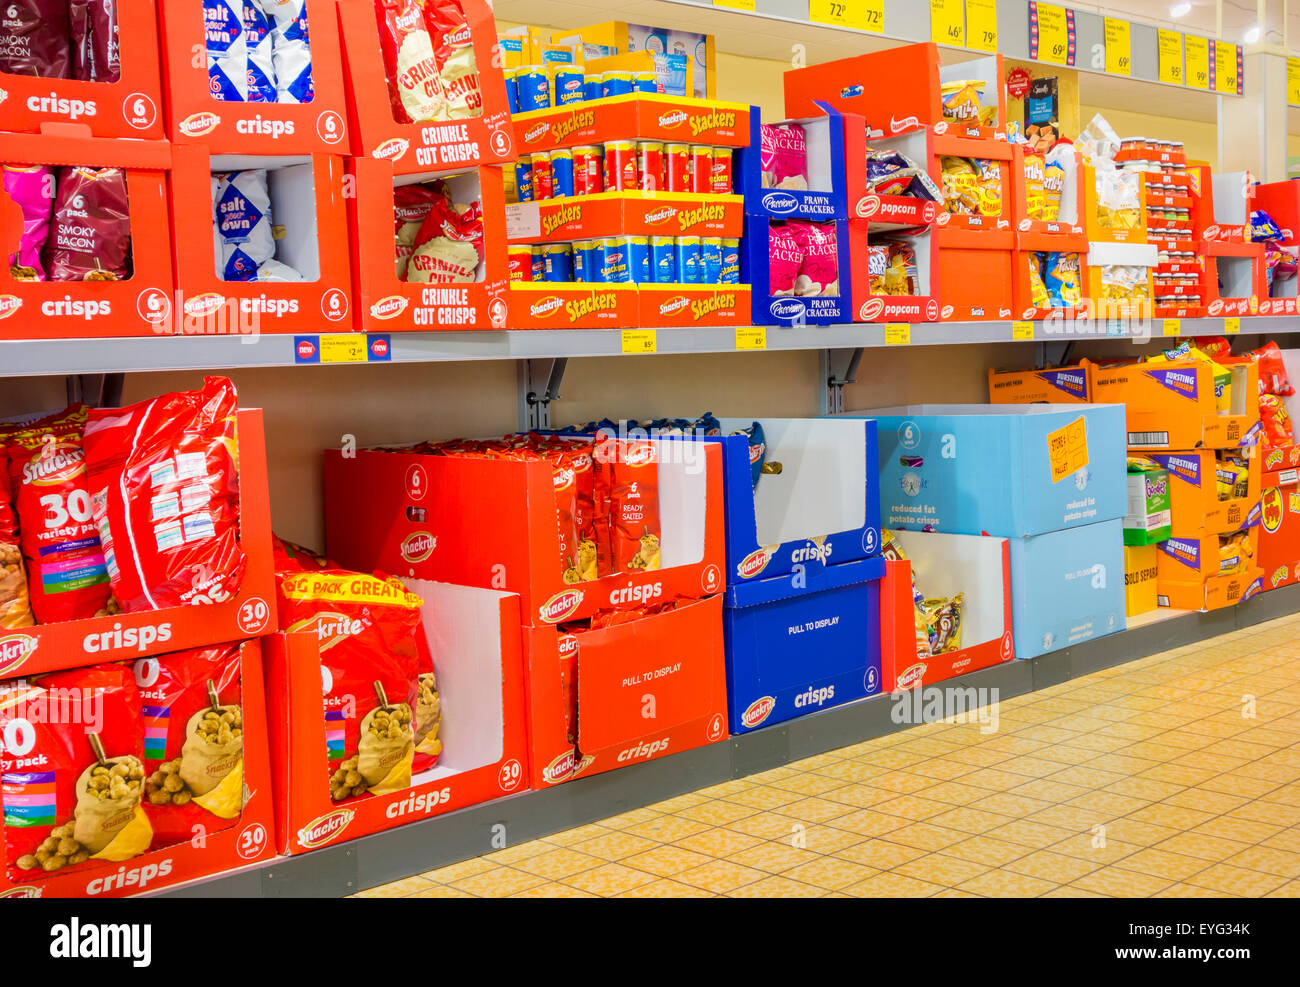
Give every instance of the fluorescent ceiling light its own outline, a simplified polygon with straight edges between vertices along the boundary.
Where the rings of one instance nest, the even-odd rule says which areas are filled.
[[[1169,9],[1170,16],[1174,18],[1179,18],[1187,15],[1192,10],[1192,4],[1189,2],[1182,2],[1172,5]]]
[[[1256,43],[1260,40],[1261,32],[1259,26],[1253,26],[1245,32],[1244,41],[1248,44],[1252,44]]]

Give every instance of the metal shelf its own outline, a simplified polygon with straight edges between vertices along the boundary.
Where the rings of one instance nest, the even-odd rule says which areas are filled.
[[[297,366],[294,335],[199,335],[0,341],[0,377],[96,373]],[[623,354],[622,330],[520,330],[391,333],[388,362],[414,363],[614,356]],[[1069,332],[1045,322],[978,321],[910,324],[908,345],[941,345],[1028,341],[1017,336],[1017,327],[1032,325],[1035,342],[1063,342],[1142,337],[1146,334],[1128,329],[1110,332],[1100,323],[1089,333]],[[767,327],[765,349],[775,351],[820,350],[897,345],[886,339],[885,324],[861,323],[829,326]],[[664,328],[656,330],[656,354],[737,352],[736,326],[712,328]],[[1240,320],[1242,334],[1300,332],[1300,317],[1253,317]],[[1225,331],[1223,318],[1181,319],[1181,335],[1218,335]],[[1163,320],[1158,320],[1147,331],[1160,338]]]
[[[285,857],[160,892],[162,897],[335,897],[349,894],[651,804],[692,791],[907,728],[892,721],[889,697],[879,696],[813,714],[701,748],[538,791],[530,791],[297,856]],[[1145,622],[1132,629],[1030,660],[1019,660],[952,679],[942,685],[968,689],[995,689],[1004,700],[1108,668],[1300,611],[1300,584],[1259,594],[1237,606],[1209,612],[1182,613]]]

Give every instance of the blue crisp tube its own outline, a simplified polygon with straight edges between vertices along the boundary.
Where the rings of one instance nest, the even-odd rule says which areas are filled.
[[[701,283],[708,284],[721,284],[722,254],[722,242],[720,238],[702,238],[701,243]]]
[[[722,240],[722,249],[721,254],[722,262],[719,283],[724,284],[739,284],[740,258],[739,240],[728,238]]]
[[[548,282],[572,282],[574,278],[574,268],[571,247],[567,244],[548,244],[543,247],[545,269],[543,278]]]
[[[676,242],[676,258],[677,274],[679,282],[685,284],[699,284],[702,280],[702,251],[700,239],[696,237],[679,237]]]
[[[656,284],[670,284],[676,282],[676,246],[674,238],[670,236],[655,236],[650,238],[650,254],[651,272],[653,280]]]
[[[650,261],[650,251],[648,238],[644,236],[626,236],[625,240],[628,262],[629,280],[638,284],[646,284],[653,283]]]

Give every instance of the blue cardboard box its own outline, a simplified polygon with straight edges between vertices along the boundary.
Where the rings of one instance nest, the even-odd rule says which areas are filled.
[[[853,321],[848,230],[848,222],[842,219],[835,220],[836,242],[839,247],[838,293],[831,295],[774,295],[770,293],[770,231],[773,220],[769,217],[745,215],[744,234],[741,244],[741,283],[751,285],[751,311],[753,324],[783,326],[840,324]]]
[[[824,103],[816,103],[828,116],[777,122],[797,124],[804,130],[807,158],[807,188],[762,188],[761,108],[750,106],[750,146],[736,150],[736,191],[744,196],[746,215],[780,219],[805,219],[822,221],[847,218],[843,119],[840,114],[831,112]]]
[[[1027,659],[1088,640],[1126,629],[1122,518],[1010,540],[1012,620],[1016,658]]]
[[[729,718],[733,735],[881,692],[879,584],[884,572],[884,559],[874,557],[729,587],[723,600]]]
[[[888,408],[859,413],[878,419],[882,521],[883,527],[1017,538],[1122,518],[1127,511],[1126,418],[1123,405],[922,405]]]
[[[714,440],[723,445],[724,500],[728,583],[740,583],[789,574],[799,568],[820,568],[880,553],[880,514],[878,481],[873,466],[877,461],[875,421],[860,419],[761,419],[768,469],[754,486],[746,436],[725,434],[751,425],[750,419],[720,419],[723,436]]]

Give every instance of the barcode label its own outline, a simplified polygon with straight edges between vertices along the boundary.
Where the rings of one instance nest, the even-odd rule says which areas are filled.
[[[1170,605],[1168,596],[1162,595],[1158,595],[1157,600],[1158,606],[1163,607],[1167,607]]]
[[[1169,432],[1128,432],[1128,443],[1129,447],[1152,446],[1168,446]]]

